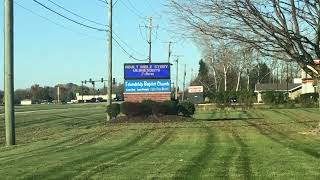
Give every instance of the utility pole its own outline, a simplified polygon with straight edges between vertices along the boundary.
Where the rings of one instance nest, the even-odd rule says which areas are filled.
[[[6,142],[6,146],[16,145],[15,130],[15,121],[14,100],[14,69],[13,71],[14,65],[14,29],[14,25],[13,20],[14,22],[13,11],[13,0],[4,0],[4,77],[5,95],[4,100],[5,98],[5,120]]]
[[[184,73],[183,86],[182,98],[182,102],[184,102],[185,92],[185,86],[186,82],[185,84],[186,78],[186,65],[185,63],[184,69]]]
[[[172,42],[168,42],[168,63],[170,63],[171,51],[171,46]]]
[[[172,49],[171,51],[172,46],[171,45],[176,42],[168,41],[168,42],[164,42],[162,43],[167,43],[168,45],[168,63],[170,63],[171,56],[172,54]]]
[[[108,46],[108,69],[107,73],[108,75],[107,80],[108,88],[107,86],[108,95],[107,102],[107,106],[110,106],[112,103],[112,37],[113,39],[112,34],[113,32],[111,31],[113,30],[112,27],[113,22],[112,21],[112,14],[113,4],[112,0],[109,0],[109,9],[108,13],[109,21],[109,26],[108,37],[109,35],[108,41],[109,39]],[[107,121],[110,121],[111,119],[111,118],[107,112]]]
[[[57,86],[57,103],[60,104],[60,88],[61,87]]]
[[[176,80],[175,87],[176,85],[175,92],[175,100],[178,100],[178,80],[179,66],[179,57],[183,57],[181,56],[176,56],[176,61],[175,59],[176,65]]]
[[[179,57],[177,57],[176,60],[176,81],[175,85],[176,83],[175,92],[175,99],[178,100],[178,77],[179,63]]]
[[[148,42],[149,46],[149,63],[151,63],[151,59],[152,51],[151,52],[152,46],[152,27],[153,29],[152,24],[152,17],[148,17],[149,23],[150,24],[146,27],[149,29],[149,38]]]

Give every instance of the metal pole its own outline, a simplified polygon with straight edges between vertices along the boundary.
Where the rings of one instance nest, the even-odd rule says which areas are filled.
[[[168,45],[168,63],[170,63],[171,51],[171,43],[173,42],[169,42]]]
[[[107,102],[107,106],[109,106],[113,103],[111,102],[112,100],[112,37],[112,23],[113,25],[112,18],[112,14],[113,4],[112,0],[109,0],[109,10],[108,14],[109,20],[109,26],[108,37],[109,35],[108,41],[109,39],[108,46],[108,68],[107,75],[108,73],[107,82],[108,86],[107,89],[108,93]],[[111,120],[111,118],[107,113],[107,121]]]
[[[185,92],[185,87],[186,73],[186,65],[185,63],[184,69],[184,73],[183,86],[182,98],[182,102],[184,102]]]
[[[93,98],[95,98],[95,93],[96,95],[95,88],[95,81],[92,81],[93,89]]]
[[[83,81],[81,81],[81,85],[82,83],[81,88],[82,100],[82,104],[84,102],[83,99]]]
[[[177,62],[179,62],[179,58],[177,58],[176,61],[176,81],[175,85],[176,83],[175,94],[175,99],[178,100],[178,67],[179,63]]]
[[[149,27],[148,25],[149,31],[149,42],[148,40],[149,46],[149,63],[151,63],[151,56],[152,50],[151,52],[152,44],[152,17],[149,17]]]
[[[14,65],[14,32],[13,4],[13,0],[4,0],[4,63],[5,61],[4,68],[4,75],[5,97],[4,95],[5,103],[5,117],[6,139],[6,145],[8,146],[16,144],[15,133],[15,123],[14,100],[14,69],[13,71]]]

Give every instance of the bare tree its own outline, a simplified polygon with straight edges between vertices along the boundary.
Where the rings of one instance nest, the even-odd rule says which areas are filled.
[[[313,0],[256,0],[258,1],[247,0],[168,0],[168,5],[174,14],[185,28],[201,33],[214,38],[225,40],[230,40],[244,43],[248,46],[257,50],[264,55],[295,62],[309,74],[320,79],[320,66],[316,65],[313,60],[320,58],[320,2]]]

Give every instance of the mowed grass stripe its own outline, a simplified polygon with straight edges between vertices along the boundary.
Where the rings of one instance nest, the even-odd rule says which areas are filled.
[[[18,144],[24,144],[30,142],[35,142],[35,141],[47,138],[47,136],[55,136],[66,131],[66,129],[74,129],[77,125],[77,127],[81,127],[96,125],[101,124],[104,120],[105,115],[103,115],[101,110],[96,111],[84,110],[77,110],[79,111],[68,112],[63,115],[58,115],[54,112],[48,113],[49,112],[43,113],[36,113],[33,117],[32,115],[22,116],[17,116],[18,121],[17,124],[17,131],[16,129],[18,139],[17,140]],[[21,141],[20,137],[28,136],[29,138],[28,140],[22,139]],[[4,143],[4,134],[1,134],[0,141],[2,138]],[[50,127],[54,127],[55,131],[52,131]],[[2,150],[0,147],[0,153]]]
[[[17,117],[17,122],[22,119],[32,123],[21,125],[16,129],[21,133],[18,138],[25,144],[8,148],[0,147],[0,168],[1,179],[174,179],[294,179],[319,179],[320,173],[320,161],[316,153],[320,152],[319,137],[299,134],[303,131],[307,131],[311,128],[300,123],[301,119],[285,116],[293,110],[283,110],[284,114],[268,110],[259,110],[204,113],[198,116],[204,119],[208,117],[223,117],[219,120],[172,123],[112,124],[105,125],[105,115],[104,108],[84,108],[82,110],[76,109],[69,110],[62,114],[65,111],[37,112],[39,119],[34,119],[32,114]],[[312,113],[307,115],[306,121],[317,120],[318,114]],[[296,110],[293,114],[306,113],[305,110]]]
[[[284,126],[283,124],[277,125],[270,125],[266,124],[260,125],[256,123],[248,121],[244,121],[254,127],[259,133],[280,144],[287,148],[293,149],[293,150],[302,152],[314,158],[319,159],[320,157],[320,145],[312,140],[313,139],[307,139],[305,138],[296,131],[293,131],[299,129],[297,125],[293,126]],[[302,139],[305,141],[309,141],[308,143],[312,142],[311,145],[306,143],[302,141]],[[276,116],[269,116],[268,119],[271,119]],[[291,124],[293,123],[289,123],[287,124]]]

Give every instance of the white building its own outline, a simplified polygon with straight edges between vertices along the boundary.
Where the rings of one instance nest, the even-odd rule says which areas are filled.
[[[32,100],[28,99],[24,99],[26,100],[21,100],[20,104],[23,105],[32,105]]]
[[[107,95],[80,95],[80,93],[76,93],[76,100],[78,103],[81,102],[93,102],[91,101],[95,99],[98,100],[107,101],[108,98]],[[112,99],[116,98],[116,94],[112,94]]]
[[[301,76],[302,88],[302,92],[301,92],[302,94],[311,93],[315,93],[316,91],[315,87],[314,86],[314,81],[315,83],[314,79],[303,70],[301,70]]]

